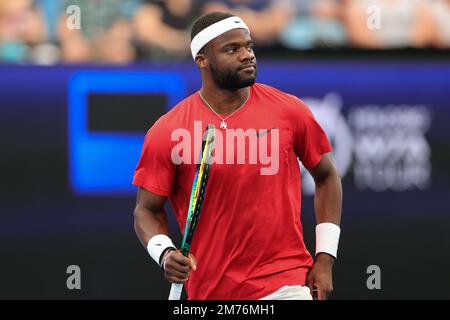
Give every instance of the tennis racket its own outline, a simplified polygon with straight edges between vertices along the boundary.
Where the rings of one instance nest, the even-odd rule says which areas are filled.
[[[186,258],[188,256],[194,233],[197,226],[205,194],[206,186],[208,181],[212,159],[212,153],[214,148],[215,136],[215,125],[209,124],[206,131],[206,136],[204,140],[200,163],[197,166],[192,186],[189,205],[187,218],[181,248],[181,252]],[[180,300],[183,284],[181,283],[172,283],[169,296],[169,300]]]

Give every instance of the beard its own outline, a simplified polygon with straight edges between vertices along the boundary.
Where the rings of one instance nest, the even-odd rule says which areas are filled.
[[[211,63],[210,68],[213,80],[219,88],[226,90],[235,91],[239,89],[247,87],[254,84],[256,80],[256,65],[255,67],[255,71],[254,75],[248,75],[244,76],[240,75],[239,70],[220,70],[217,68],[215,68]]]

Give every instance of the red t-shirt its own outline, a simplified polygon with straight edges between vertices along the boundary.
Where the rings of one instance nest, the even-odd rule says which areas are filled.
[[[250,96],[246,103],[226,120],[229,129],[219,129],[221,119],[204,104],[197,92],[187,98],[158,120],[147,133],[139,162],[132,183],[160,196],[168,196],[180,227],[183,233],[188,210],[190,195],[196,164],[179,163],[180,159],[173,160],[173,149],[179,150],[181,140],[192,147],[190,159],[199,158],[194,149],[195,125],[201,123],[201,134],[210,122],[223,134],[223,139],[216,139],[216,158],[212,165],[201,214],[190,251],[198,259],[197,270],[191,273],[186,288],[189,299],[258,299],[273,292],[284,285],[305,284],[306,275],[314,261],[304,245],[300,213],[301,209],[300,174],[297,156],[308,170],[319,164],[322,154],[332,151],[328,139],[308,108],[300,99],[263,84],[254,84],[250,89]],[[229,143],[233,139],[224,132],[239,128],[247,132],[246,143]],[[265,145],[267,150],[266,157],[258,155]],[[189,157],[189,152],[184,149],[179,155]],[[256,149],[250,147],[252,141],[258,144]],[[222,145],[222,152],[217,151]]]

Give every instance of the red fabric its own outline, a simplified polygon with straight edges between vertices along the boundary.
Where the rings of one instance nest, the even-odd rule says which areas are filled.
[[[213,163],[199,222],[190,250],[198,260],[197,270],[191,274],[186,286],[189,299],[258,299],[273,292],[284,285],[305,284],[306,275],[314,261],[304,245],[300,216],[301,204],[299,158],[307,169],[315,167],[323,154],[331,151],[331,146],[325,134],[306,105],[299,99],[263,84],[256,84],[250,87],[250,97],[246,104],[227,120],[228,129],[265,129],[273,129],[257,139],[259,143],[267,140],[269,147],[276,142],[275,128],[279,130],[279,166],[275,175],[261,175],[261,168],[270,167],[258,159],[257,163],[250,164],[248,142],[245,148],[245,163],[236,164],[238,151],[235,145],[234,158],[224,151],[234,164],[223,164]],[[202,101],[198,92],[184,100],[156,122],[146,135],[141,157],[136,169],[133,184],[159,195],[168,196],[180,227],[183,233],[187,214],[191,187],[195,172],[195,164],[173,164],[170,151],[182,140],[171,141],[171,136],[178,128],[185,128],[194,136],[194,121],[201,121],[203,133],[208,123],[214,124],[219,132],[226,132],[219,128],[220,120]],[[191,159],[197,158],[197,153],[192,151]],[[223,144],[228,140],[224,134]]]

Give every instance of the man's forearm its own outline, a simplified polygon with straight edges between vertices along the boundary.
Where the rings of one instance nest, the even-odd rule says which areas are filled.
[[[138,207],[134,212],[134,225],[135,231],[140,241],[144,247],[146,247],[150,239],[154,236],[158,234],[169,234],[167,223],[167,217],[164,208],[156,212],[144,207]]]
[[[342,187],[340,178],[336,171],[332,171],[329,175],[318,181],[316,181],[315,198],[314,200],[315,204],[316,220],[317,224],[325,222],[329,222],[340,226],[342,203]]]

